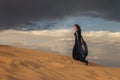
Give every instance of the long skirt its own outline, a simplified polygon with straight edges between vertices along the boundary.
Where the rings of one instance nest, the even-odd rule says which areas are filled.
[[[82,51],[80,45],[79,45],[76,43],[75,43],[73,48],[72,55],[73,59],[82,61],[83,60]]]

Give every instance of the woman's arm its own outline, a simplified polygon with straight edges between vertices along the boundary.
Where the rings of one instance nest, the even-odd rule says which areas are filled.
[[[81,40],[81,32],[76,31],[76,35],[77,39],[79,42],[80,44]]]

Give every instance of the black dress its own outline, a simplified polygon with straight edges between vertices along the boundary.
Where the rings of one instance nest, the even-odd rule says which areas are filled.
[[[79,30],[77,30],[74,34],[75,38],[75,43],[73,49],[73,53],[72,51],[73,54],[72,55],[73,59],[78,60],[82,60],[82,53],[81,49],[82,45],[81,47],[82,44],[81,39],[81,31]],[[78,38],[77,40],[77,36],[76,32],[78,33]],[[79,40],[78,41],[78,39],[79,39]]]
[[[86,63],[88,66],[88,60],[87,62],[86,57],[88,53],[87,45],[83,39],[81,33],[81,32],[82,31],[78,30],[74,33],[75,39],[75,43],[73,49],[72,55],[73,59],[78,60],[79,60]],[[78,36],[76,35],[78,34]],[[84,45],[84,49],[83,47]],[[77,34],[76,33],[77,31]],[[82,45],[83,45],[83,46],[82,47]]]

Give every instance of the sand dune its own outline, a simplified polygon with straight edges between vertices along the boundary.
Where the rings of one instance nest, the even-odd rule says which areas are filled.
[[[26,49],[22,48],[18,48],[7,46],[1,45],[0,48],[0,80],[120,80],[120,68],[114,68],[102,66],[92,63],[91,63],[87,66],[84,64],[78,61],[73,60],[73,59],[67,56],[54,53],[47,52],[34,50]]]

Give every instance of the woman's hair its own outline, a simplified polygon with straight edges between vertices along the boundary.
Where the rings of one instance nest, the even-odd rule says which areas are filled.
[[[76,26],[78,30],[82,31],[81,30],[81,27],[77,24],[73,25]]]

